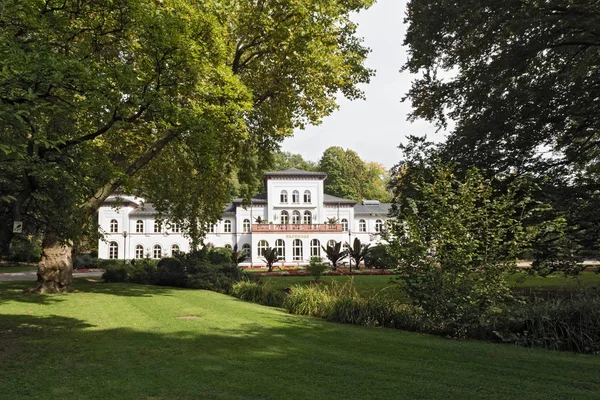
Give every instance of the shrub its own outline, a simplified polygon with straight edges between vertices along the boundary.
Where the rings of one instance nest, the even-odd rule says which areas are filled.
[[[88,253],[82,253],[76,254],[73,258],[73,267],[76,269],[93,269],[100,268],[101,262],[97,257],[95,257]]]
[[[158,280],[157,267],[158,262],[159,261],[147,258],[132,260],[129,274],[128,281],[134,283],[154,285],[158,284]]]
[[[322,261],[321,257],[318,257],[314,256],[316,257],[311,257],[309,261],[309,264],[306,269],[307,269],[308,274],[315,277],[315,281],[319,281],[320,277],[327,267],[327,265]]]
[[[379,245],[371,248],[369,253],[365,256],[364,263],[367,268],[382,269],[392,269],[397,267],[397,261],[385,245]]]
[[[105,260],[102,263],[102,267],[104,270],[102,277],[105,282],[125,282],[128,278],[130,265],[125,264],[121,261],[113,260]]]
[[[277,307],[282,307],[285,297],[283,291],[271,288],[260,282],[252,282],[244,280],[245,281],[239,281],[233,284],[231,292],[232,295],[246,301],[249,301],[268,306]]]
[[[224,248],[214,247],[216,248],[210,248],[208,252],[208,261],[212,264],[223,264],[231,262],[232,252],[230,249]]]
[[[187,287],[188,285],[188,275],[183,263],[178,258],[163,258],[158,262],[156,276],[156,284],[166,286]]]
[[[40,261],[42,253],[42,249],[41,242],[38,238],[21,236],[20,235],[14,237],[11,243],[8,255],[8,260],[16,262],[22,262],[35,263]]]
[[[319,317],[325,317],[327,314],[327,310],[329,303],[331,300],[329,294],[321,287],[318,285],[312,284],[307,286],[303,286],[297,285],[291,288],[291,292],[285,299],[283,306],[289,313],[301,315],[305,315]]]
[[[229,262],[217,265],[213,265],[208,263],[198,264],[194,273],[190,275],[188,288],[203,289],[216,291],[225,293],[229,293],[233,284],[234,283],[243,279],[249,279],[235,264]]]

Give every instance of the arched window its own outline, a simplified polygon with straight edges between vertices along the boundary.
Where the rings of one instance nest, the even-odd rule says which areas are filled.
[[[162,225],[161,222],[157,221],[155,221],[154,224],[154,233],[160,233],[162,229]]]
[[[292,212],[292,218],[291,223],[294,224],[299,224],[300,222],[301,216],[299,211],[296,210]]]
[[[230,220],[226,220],[224,223],[224,232],[227,233],[231,233],[232,229],[232,224]]]
[[[180,230],[180,225],[177,223],[171,223],[171,231],[174,233],[180,233],[181,229]]]
[[[209,233],[215,233],[215,225],[210,225],[209,229]]]
[[[280,193],[280,202],[283,203],[287,203],[288,201],[288,194],[286,190],[282,190]]]
[[[309,190],[305,190],[307,191],[304,191],[304,199],[303,197],[304,203],[311,203],[311,192]]]
[[[288,224],[289,222],[289,213],[286,211],[282,211],[281,214],[281,224]]]
[[[312,215],[310,211],[306,210],[303,215],[303,223],[306,224],[312,224]]]
[[[251,245],[247,243],[242,246],[242,252],[246,257],[246,259],[250,259],[251,257]]]
[[[171,255],[174,256],[178,253],[180,252],[180,248],[178,244],[173,244],[171,247]]]
[[[359,232],[366,232],[366,221],[362,219],[360,220],[359,221]]]
[[[243,232],[245,233],[250,232],[251,228],[250,221],[249,219],[244,219],[243,222]]]
[[[115,242],[110,242],[109,245],[109,259],[117,259],[118,257],[118,244]]]
[[[116,219],[112,219],[110,222],[110,232],[113,233],[117,233],[118,231],[118,221]]]
[[[321,250],[320,241],[317,239],[312,239],[311,242],[311,247],[310,254],[311,252],[311,257],[320,257],[321,253],[320,255]]]
[[[224,248],[231,250],[232,250],[232,246],[230,244],[226,244],[225,243]]]
[[[378,219],[375,223],[375,231],[381,233],[383,229],[383,224],[382,220]]]
[[[144,222],[141,220],[137,220],[136,223],[136,233],[143,233],[144,231]]]
[[[299,203],[300,201],[299,191],[295,190],[292,193],[292,203]]]
[[[257,248],[259,257],[263,257],[266,250],[269,246],[268,242],[266,240],[262,240],[258,242],[258,246]]]
[[[275,243],[275,248],[277,252],[279,260],[280,259],[285,259],[285,243],[283,239],[277,239]]]
[[[296,261],[301,261],[303,258],[303,252],[302,241],[299,239],[295,239],[293,242],[293,248],[292,246],[293,254],[293,260]]]
[[[158,259],[162,258],[162,248],[161,246],[157,244],[158,245],[154,245],[153,250],[153,257],[154,259]]]
[[[136,259],[140,259],[144,258],[144,249],[143,245],[139,244],[135,246],[135,257]]]
[[[348,231],[348,220],[344,218],[344,219],[341,220],[342,227],[343,231]]]
[[[329,240],[327,243],[327,247],[335,247],[336,243],[336,241],[334,240]]]

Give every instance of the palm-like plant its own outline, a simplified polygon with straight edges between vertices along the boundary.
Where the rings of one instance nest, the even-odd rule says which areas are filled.
[[[338,223],[338,219],[335,217],[328,217],[326,221],[327,224],[336,224]]]
[[[354,260],[355,264],[358,270],[360,262],[364,260],[364,259],[368,254],[370,250],[370,244],[363,246],[359,238],[355,238],[352,246],[348,245],[348,254],[352,260]],[[350,269],[351,271],[351,264]]]
[[[238,248],[236,243],[233,248],[231,258],[232,262],[237,266],[238,265],[246,259],[246,255],[244,251],[238,251]]]
[[[268,268],[268,272],[271,272],[273,268],[274,263],[278,261],[278,254],[277,249],[268,247],[268,248],[264,250],[263,256],[262,256],[266,263]]]
[[[328,244],[327,247],[322,246],[322,248],[325,253],[327,258],[332,264],[332,269],[335,270],[340,259],[344,258],[345,252],[341,250],[342,243],[341,241],[336,243],[332,246]]]

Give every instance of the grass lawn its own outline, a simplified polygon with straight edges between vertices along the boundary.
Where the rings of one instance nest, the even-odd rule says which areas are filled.
[[[17,264],[0,264],[0,274],[3,273],[11,273],[20,272],[33,271],[37,271],[38,267],[37,265]]]
[[[250,398],[273,399],[339,398],[416,399],[598,399],[600,356],[595,356],[525,349],[514,346],[471,341],[458,341],[406,332],[328,323],[322,320],[290,315],[278,309],[264,307],[212,292],[122,284],[95,284],[78,281],[76,287],[81,291],[67,295],[41,296],[21,296],[14,294],[0,296],[0,354],[2,398],[186,399],[209,398],[229,399]],[[29,284],[2,282],[0,292],[17,292]]]

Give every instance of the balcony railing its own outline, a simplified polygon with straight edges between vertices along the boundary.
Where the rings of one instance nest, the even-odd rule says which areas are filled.
[[[322,232],[343,232],[342,224],[253,224],[252,227],[253,232]]]

